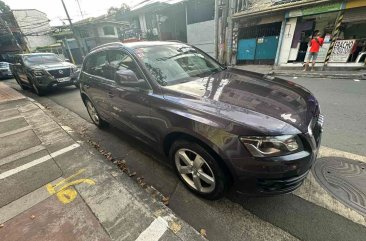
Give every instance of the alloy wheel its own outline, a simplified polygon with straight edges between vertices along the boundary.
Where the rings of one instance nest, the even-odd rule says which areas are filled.
[[[91,118],[96,125],[100,125],[100,119],[98,114],[95,108],[92,103],[88,100],[87,101],[86,105],[87,109],[87,110]]]
[[[182,148],[175,152],[175,164],[177,168],[179,174],[186,183],[192,188],[199,192],[204,193],[208,193],[212,192],[215,188],[216,183],[215,181],[215,177],[211,168],[208,163],[204,159],[204,158],[197,153],[191,150],[184,148]]]

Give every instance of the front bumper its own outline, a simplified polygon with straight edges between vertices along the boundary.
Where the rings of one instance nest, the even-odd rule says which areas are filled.
[[[36,80],[39,87],[42,88],[46,89],[51,88],[64,87],[73,85],[78,84],[78,78],[75,76],[65,77],[65,78],[61,80],[61,78],[59,79],[55,78],[51,76],[42,76],[40,77],[36,77]]]
[[[232,191],[241,194],[252,196],[263,196],[281,194],[291,192],[301,186],[315,161],[320,147],[322,133],[323,117],[320,115],[310,122],[308,133],[299,135],[304,145],[304,150],[300,152],[284,156],[277,157],[257,158],[252,157],[232,159],[230,161],[236,171],[235,179]]]
[[[0,78],[8,78],[13,77],[13,75],[11,71],[10,70],[8,71],[0,70]]]

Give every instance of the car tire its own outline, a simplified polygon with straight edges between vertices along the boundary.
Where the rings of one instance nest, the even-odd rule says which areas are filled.
[[[96,126],[100,128],[104,128],[109,126],[109,123],[105,121],[101,118],[94,105],[89,99],[85,99],[85,105],[88,113],[92,121]]]
[[[172,163],[177,174],[184,184],[189,189],[194,193],[203,198],[211,200],[216,200],[222,198],[229,186],[228,178],[223,169],[218,162],[210,152],[194,141],[182,140],[176,140],[170,148],[169,158]]]
[[[31,77],[27,76],[27,77],[30,82],[32,86],[32,88],[35,94],[37,94],[39,96],[44,96],[45,94],[45,90],[37,85],[37,84]]]
[[[23,90],[25,90],[29,88],[23,84],[20,79],[17,75],[14,75],[14,77],[16,81],[21,88]]]

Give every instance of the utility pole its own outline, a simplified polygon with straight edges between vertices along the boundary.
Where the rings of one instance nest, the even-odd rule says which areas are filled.
[[[75,61],[69,46],[67,40],[66,36],[64,39],[64,43],[67,49],[69,55],[73,64],[75,64]]]
[[[84,16],[82,11],[81,8],[79,0],[76,0],[76,1],[78,5],[78,6],[82,19],[84,19]]]
[[[228,3],[228,15],[227,19],[228,23],[227,30],[226,49],[226,64],[231,64],[232,49],[233,31],[233,22],[232,18],[234,7],[234,0],[229,0]]]
[[[63,6],[69,22],[71,30],[72,30],[74,37],[82,55],[82,58],[86,57],[85,56],[85,54],[84,49],[83,49],[81,44],[80,41],[79,37],[77,35],[71,20],[65,4],[64,1],[65,0],[61,0]]]
[[[218,53],[219,33],[219,6],[218,8],[219,2],[221,0],[215,0],[215,4],[214,23],[214,55],[216,60],[218,60]]]

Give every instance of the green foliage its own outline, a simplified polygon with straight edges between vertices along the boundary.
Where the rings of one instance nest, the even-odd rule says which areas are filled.
[[[10,11],[10,7],[2,1],[0,0],[0,13],[2,13]]]
[[[109,8],[108,13],[109,14],[114,14],[118,13],[119,14],[123,14],[130,11],[130,7],[126,4],[124,3],[120,6],[122,7],[117,8],[119,7],[113,7]]]

